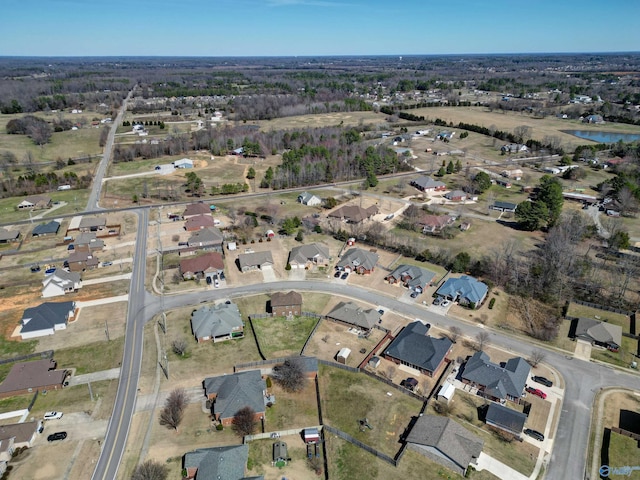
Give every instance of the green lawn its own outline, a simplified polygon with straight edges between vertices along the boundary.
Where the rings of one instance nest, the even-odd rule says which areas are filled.
[[[249,471],[249,475],[254,476],[266,473],[265,472],[264,466],[271,466],[273,451],[273,446],[274,440],[268,439],[254,440],[248,443],[249,447],[249,457],[247,463],[247,467]],[[291,460],[288,464],[306,463],[307,459],[306,454],[306,449],[301,446],[295,446],[288,444],[287,448],[287,452]],[[287,475],[287,466],[283,466],[281,470],[283,478]],[[309,478],[312,476],[311,470],[309,470]]]
[[[38,397],[31,412],[32,416],[38,416],[47,411],[63,411],[86,412],[92,415],[94,408],[99,407],[98,400],[103,397],[99,418],[104,419],[109,419],[112,404],[117,390],[118,379],[110,380],[91,383],[91,392],[89,390],[89,386],[86,384],[63,388],[62,390],[48,391],[45,395],[41,392]],[[93,396],[93,402],[91,399],[92,392]]]
[[[607,322],[621,326],[624,332],[629,333],[630,331],[630,321],[629,317],[625,315],[580,305],[572,302],[570,304],[566,315],[572,317],[577,317],[592,318],[603,322]]]
[[[259,339],[260,347],[264,355],[268,358],[276,358],[295,354],[299,354],[308,336],[318,321],[317,319],[308,317],[294,317],[291,321],[283,317],[270,317],[252,320],[256,335]]]
[[[640,449],[638,446],[638,442],[630,438],[611,431],[609,450],[609,466],[613,468],[617,467],[632,466],[640,466]],[[636,480],[640,480],[640,471],[637,470],[630,472],[630,475],[620,475],[626,478]]]
[[[97,342],[73,348],[56,350],[54,357],[59,367],[68,369],[72,368],[76,369],[75,374],[77,375],[101,371],[119,367],[122,360],[124,341],[124,336],[113,340]]]

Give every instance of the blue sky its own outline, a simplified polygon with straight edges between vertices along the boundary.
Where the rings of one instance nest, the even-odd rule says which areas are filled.
[[[157,55],[190,56],[390,55],[492,53],[640,51],[640,0],[364,0],[9,0],[1,0],[0,55],[61,56]]]

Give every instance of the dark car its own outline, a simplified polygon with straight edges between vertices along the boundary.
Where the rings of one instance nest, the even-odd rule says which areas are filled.
[[[433,305],[439,306],[442,302],[443,298],[441,297],[436,297],[433,302]]]
[[[335,272],[334,277],[335,278],[339,278],[342,272],[339,270]]]
[[[47,437],[47,440],[50,442],[59,440],[63,440],[67,438],[67,432],[62,431],[64,432],[57,432],[52,434]]]
[[[553,382],[545,377],[541,376],[533,376],[532,379],[533,381],[541,384],[547,387],[551,387],[553,386]]]
[[[411,298],[417,298],[419,294],[417,291],[413,291],[410,295]]]
[[[30,267],[31,272],[39,272],[41,269],[42,268],[38,265],[34,265]]]
[[[543,434],[535,430],[527,428],[524,431],[525,434],[530,436],[535,439],[540,441],[544,441],[544,437],[545,438]]]
[[[418,384],[418,382],[414,377],[410,377],[401,381],[400,386],[404,387],[411,391],[414,391]]]
[[[345,272],[339,277],[344,280],[349,276],[349,272]]]

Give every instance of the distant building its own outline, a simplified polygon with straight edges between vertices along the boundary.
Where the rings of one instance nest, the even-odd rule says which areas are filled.
[[[308,206],[317,206],[321,205],[322,201],[321,198],[307,192],[304,192],[298,196],[297,201],[302,204]]]
[[[18,209],[33,209],[33,210],[50,208],[52,204],[52,201],[50,197],[45,195],[32,195],[24,198],[17,206]]]

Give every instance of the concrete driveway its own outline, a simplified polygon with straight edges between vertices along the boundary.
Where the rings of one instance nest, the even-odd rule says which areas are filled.
[[[582,340],[577,339],[576,342],[576,347],[574,353],[574,358],[586,361],[590,361],[592,345],[589,342]]]
[[[270,266],[265,266],[261,268],[261,269],[263,276],[264,283],[265,282],[275,282],[277,279],[274,269]]]

